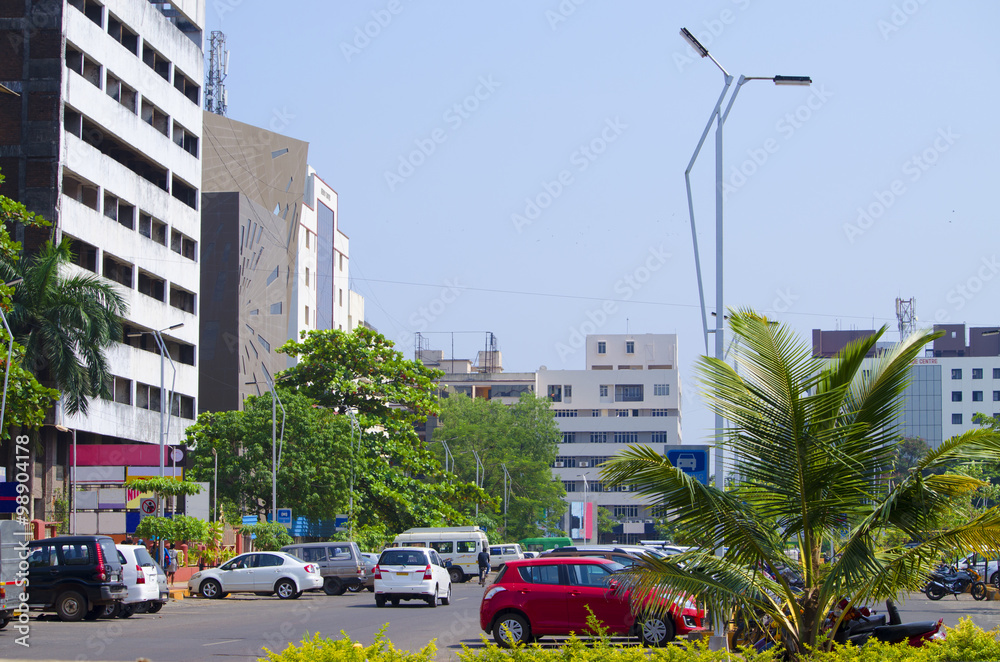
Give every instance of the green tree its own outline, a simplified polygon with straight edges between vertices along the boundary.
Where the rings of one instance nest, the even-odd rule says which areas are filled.
[[[559,520],[566,508],[563,499],[565,492],[561,482],[554,479],[551,470],[562,436],[547,399],[525,393],[515,405],[507,406],[498,401],[454,395],[441,401],[440,426],[433,431],[433,441],[446,441],[456,461],[454,470],[461,480],[474,481],[476,476],[475,451],[483,465],[481,483],[485,492],[494,498],[494,504],[483,504],[486,512],[501,525],[504,521],[504,465],[510,475],[506,522],[506,530],[501,530],[501,535],[509,541],[542,535],[545,531],[557,529]],[[443,449],[437,446],[434,451],[443,457]]]
[[[930,446],[922,438],[916,437],[904,437],[898,444],[893,461],[893,474],[896,479],[901,478],[905,476],[911,468],[916,466],[919,462],[930,450]]]
[[[820,628],[832,605],[843,597],[856,605],[896,597],[903,591],[919,589],[929,571],[945,551],[962,550],[987,552],[1000,543],[1000,513],[995,508],[960,525],[929,533],[953,496],[974,491],[981,481],[958,475],[923,475],[945,463],[995,459],[1000,453],[1000,434],[977,429],[950,439],[926,455],[902,481],[888,480],[899,442],[896,419],[909,378],[909,366],[935,334],[916,333],[876,359],[864,359],[887,329],[851,344],[830,361],[813,358],[810,345],[752,311],[732,312],[731,327],[736,339],[738,372],[724,361],[703,357],[698,364],[706,403],[730,423],[720,442],[737,460],[742,483],[736,491],[724,492],[691,479],[650,448],[637,447],[617,455],[602,472],[611,484],[636,484],[641,494],[676,513],[676,521],[699,539],[702,548],[625,573],[621,584],[636,596],[647,596],[650,590],[675,598],[686,592],[717,614],[767,614],[780,629],[786,653],[792,658],[821,643]],[[877,549],[879,533],[895,529],[923,542],[912,548]],[[796,591],[781,574],[772,579],[760,570],[788,565],[802,578],[804,588]],[[847,531],[834,562],[821,564],[823,542],[838,539],[846,521]],[[788,545],[798,548],[798,561],[785,554]],[[712,549],[729,548],[721,559],[712,555]]]
[[[302,342],[289,341],[278,350],[298,359],[299,363],[278,375],[278,383],[314,400],[328,418],[330,424],[349,429],[352,453],[342,453],[340,457],[354,477],[354,528],[383,524],[393,533],[415,526],[438,526],[467,524],[469,520],[463,505],[489,501],[481,490],[442,471],[440,462],[421,442],[413,426],[439,411],[434,380],[443,373],[407,359],[393,347],[393,343],[374,331],[360,327],[349,333],[337,330],[305,332]],[[357,425],[346,420],[353,417]]]
[[[68,268],[73,259],[68,238],[57,245],[47,241],[37,254],[15,261],[0,251],[0,280],[7,282],[20,278],[24,281],[14,288],[8,321],[15,338],[33,362],[29,369],[44,383],[51,383],[63,393],[68,413],[86,414],[91,397],[110,397],[109,384],[112,376],[108,366],[107,353],[121,337],[121,318],[127,311],[127,304],[115,286],[94,275],[68,275]]]
[[[247,398],[242,411],[204,412],[186,431],[192,465],[187,474],[194,480],[215,483],[215,451],[218,456],[218,503],[231,521],[238,521],[242,513],[268,513],[272,505],[272,405],[271,393]],[[325,411],[314,407],[310,398],[279,387],[279,398],[287,413],[277,475],[278,507],[291,508],[294,515],[316,520],[333,518],[347,507],[351,431],[349,423],[344,417],[332,417]],[[281,408],[276,409],[276,427],[280,434],[283,416]]]
[[[259,522],[251,525],[244,525],[239,528],[240,535],[254,535],[253,548],[257,551],[276,551],[287,545],[291,545],[294,541],[283,524],[275,522]]]

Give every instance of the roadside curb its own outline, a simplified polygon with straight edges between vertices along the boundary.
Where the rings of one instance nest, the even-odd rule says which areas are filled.
[[[190,591],[186,588],[170,588],[169,591],[170,598],[176,600],[182,600],[187,597],[191,597]]]

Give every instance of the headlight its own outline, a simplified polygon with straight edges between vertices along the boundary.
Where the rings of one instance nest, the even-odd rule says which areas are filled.
[[[194,573],[191,577],[189,581],[192,581],[197,579],[200,578],[201,574],[200,570],[199,572]]]

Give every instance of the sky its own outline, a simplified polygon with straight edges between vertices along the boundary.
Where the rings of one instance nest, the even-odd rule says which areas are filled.
[[[847,0],[835,3],[748,0],[437,2],[411,0],[289,1],[278,11],[266,0],[208,0],[206,29],[224,31],[229,51],[228,116],[309,142],[309,163],[339,194],[340,229],[350,237],[351,288],[366,297],[366,319],[412,358],[416,331],[449,356],[473,359],[490,331],[496,336],[506,371],[585,368],[581,337],[587,333],[677,333],[680,351],[683,442],[708,442],[714,419],[700,402],[694,363],[705,350],[684,173],[725,82],[714,62],[697,56],[678,33],[686,26],[733,76],[810,75],[811,87],[775,86],[771,81],[750,81],[741,88],[724,129],[724,307],[754,309],[791,326],[808,343],[812,329],[869,329],[889,325],[885,339],[898,340],[895,299],[915,299],[919,327],[939,322],[993,325],[1000,286],[995,205],[998,87],[989,81],[1000,56],[1000,4],[983,0]],[[715,129],[692,170],[693,200],[708,310],[715,311]]]

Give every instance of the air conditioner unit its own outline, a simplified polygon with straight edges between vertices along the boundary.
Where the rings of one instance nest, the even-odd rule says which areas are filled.
[[[578,466],[582,468],[586,468],[590,466],[590,462],[588,461],[582,461],[578,463]]]
[[[651,519],[645,519],[643,523],[650,524],[654,523],[655,520]]]
[[[553,463],[553,467],[556,468],[562,468],[565,466],[565,462],[559,461]]]

